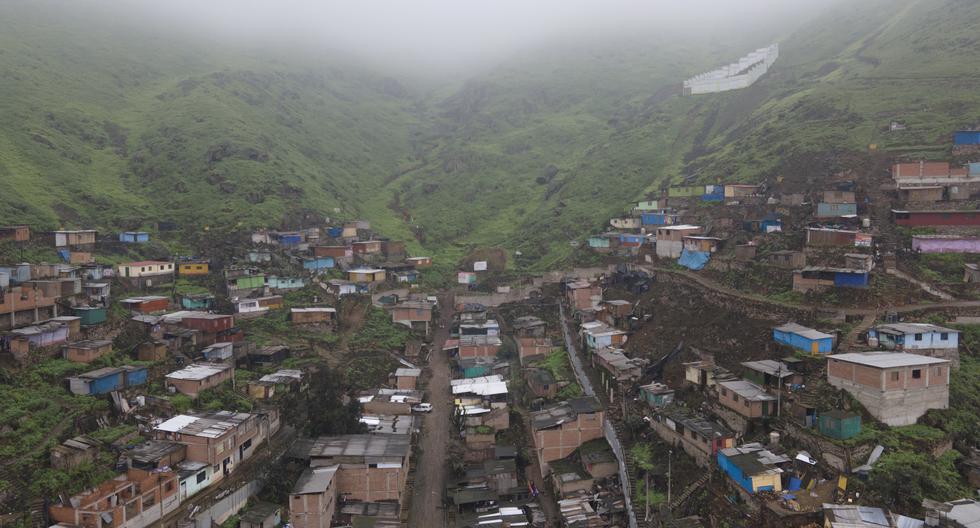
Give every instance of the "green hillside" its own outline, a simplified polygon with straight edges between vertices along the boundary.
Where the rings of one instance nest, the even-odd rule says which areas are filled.
[[[0,113],[0,178],[5,184],[0,197],[0,222],[30,222],[41,227],[95,225],[104,229],[146,226],[163,219],[191,226],[241,224],[251,226],[276,226],[306,209],[332,216],[336,207],[349,217],[358,215],[362,201],[402,164],[411,162],[412,98],[397,81],[334,62],[307,57],[290,62],[275,60],[273,56],[228,49],[204,40],[105,24],[98,13],[68,12],[63,18],[34,16],[34,2],[5,2],[0,8]]]
[[[811,179],[829,173],[841,153],[866,152],[869,144],[897,155],[941,157],[947,155],[951,130],[980,122],[975,27],[980,21],[980,4],[960,0],[847,2],[815,19],[754,29],[746,34],[679,35],[669,30],[605,41],[564,42],[516,57],[479,76],[428,92],[338,58],[300,52],[244,50],[190,36],[119,23],[109,26],[97,12],[39,16],[33,2],[16,1],[0,4],[0,171],[0,223],[27,222],[43,227],[93,225],[106,230],[147,226],[158,220],[174,220],[185,226],[288,226],[306,211],[345,218],[366,217],[385,235],[412,240],[416,248],[454,259],[477,245],[520,250],[519,267],[542,269],[558,264],[575,251],[571,243],[600,228],[630,202],[690,175],[701,182],[770,180],[805,170]],[[773,40],[781,42],[781,57],[769,74],[748,90],[682,98],[679,83],[687,76],[715,67]],[[890,120],[905,121],[910,129],[896,134],[886,130]]]

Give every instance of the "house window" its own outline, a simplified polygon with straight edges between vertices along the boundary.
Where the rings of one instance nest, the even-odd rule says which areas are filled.
[[[890,373],[890,377],[891,381],[898,381],[900,375],[898,371],[894,371]]]
[[[727,389],[723,388],[722,387],[721,392],[722,396],[727,396],[728,394]]]
[[[146,267],[141,267],[141,272],[145,272],[146,271]]]
[[[750,407],[750,401],[748,400],[743,400],[744,402],[744,406],[746,407]]]
[[[915,379],[921,379],[922,375],[922,373],[921,369],[913,369],[912,372],[912,378]]]
[[[944,332],[945,333],[940,333],[940,338],[943,342],[944,341],[948,340],[949,336],[949,334]]]
[[[170,480],[165,483],[164,488],[165,491],[168,492],[172,491],[174,489],[174,485],[175,481],[174,480]]]
[[[220,465],[214,465],[212,469],[213,469],[213,473],[217,474],[220,470]]]
[[[733,392],[732,397],[733,401],[737,403],[739,401],[739,397],[738,394],[734,393]]]
[[[203,482],[207,479],[207,474],[206,470],[202,471],[196,475],[196,482],[197,484],[201,484]]]
[[[923,334],[919,333],[916,333],[914,336],[914,340],[917,341],[922,341],[923,337]]]

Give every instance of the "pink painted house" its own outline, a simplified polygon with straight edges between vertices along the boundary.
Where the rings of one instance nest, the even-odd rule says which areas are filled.
[[[912,250],[924,253],[980,253],[980,237],[972,236],[950,235],[914,235],[912,238]]]

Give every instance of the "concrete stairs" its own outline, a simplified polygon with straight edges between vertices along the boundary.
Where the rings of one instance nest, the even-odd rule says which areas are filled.
[[[706,471],[699,479],[684,489],[682,493],[671,501],[671,502],[667,507],[669,511],[671,511],[679,507],[698,490],[706,484],[711,478],[711,471]]]
[[[31,528],[46,528],[51,524],[47,522],[47,515],[45,502],[43,498],[37,498],[31,503],[29,508],[30,518],[30,524]]]

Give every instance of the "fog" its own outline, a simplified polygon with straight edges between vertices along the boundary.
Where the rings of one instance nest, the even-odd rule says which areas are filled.
[[[834,0],[398,0],[156,0],[80,0],[101,2],[107,8],[155,23],[194,29],[214,38],[257,44],[283,43],[318,46],[405,65],[449,69],[497,60],[555,39],[650,32],[703,32],[707,35],[794,25]]]

